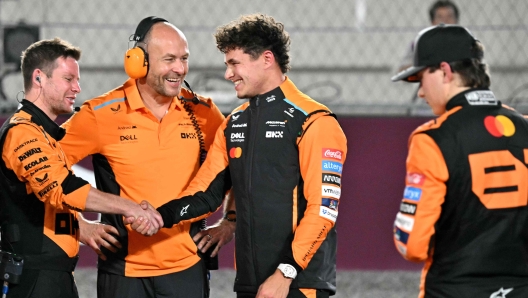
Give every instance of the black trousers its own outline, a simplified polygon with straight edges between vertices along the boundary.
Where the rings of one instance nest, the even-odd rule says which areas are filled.
[[[102,271],[98,271],[97,288],[97,294],[98,298],[114,298],[118,297],[139,298],[204,298],[206,294],[206,289],[207,283],[203,261],[201,259],[197,264],[184,271],[159,276],[138,278],[134,277],[128,277],[112,274]]]
[[[49,270],[29,270],[24,270],[20,284],[14,285],[10,285],[6,297],[9,298],[40,298],[44,297],[65,298],[78,298],[79,296],[72,272]]]
[[[316,291],[316,296],[314,297],[307,297],[298,289],[290,289],[287,298],[328,298],[330,294],[326,291],[318,289]],[[247,293],[237,292],[237,298],[254,298],[256,297],[256,293]]]

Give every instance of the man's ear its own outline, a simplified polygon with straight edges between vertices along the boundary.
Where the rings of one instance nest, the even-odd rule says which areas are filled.
[[[264,60],[264,61],[266,68],[270,67],[271,66],[275,63],[275,58],[273,52],[269,50],[266,50],[261,54]]]
[[[446,62],[441,62],[440,64],[440,68],[442,71],[444,75],[444,83],[448,83],[452,81],[454,79],[453,76],[454,73],[453,73],[450,65]]]

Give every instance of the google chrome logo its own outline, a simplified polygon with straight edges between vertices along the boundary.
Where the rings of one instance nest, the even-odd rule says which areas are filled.
[[[495,137],[503,137],[501,136],[511,137],[515,132],[515,127],[513,123],[510,119],[505,116],[501,115],[494,116],[487,116],[484,120],[485,126],[489,133]]]
[[[235,147],[231,148],[229,152],[229,156],[232,158],[238,158],[240,157],[242,153],[242,149],[239,147]]]

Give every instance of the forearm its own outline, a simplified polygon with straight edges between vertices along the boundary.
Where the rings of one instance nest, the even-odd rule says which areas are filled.
[[[112,194],[102,192],[92,187],[89,192],[86,200],[85,211],[92,212],[97,212],[113,214],[117,214],[128,215],[131,209],[135,208],[137,204],[131,201]]]
[[[235,219],[236,217],[236,208],[235,201],[233,193],[233,190],[230,190],[226,196],[224,204],[223,213],[223,215],[221,219],[219,219],[218,223],[221,223],[224,219],[226,215],[229,211],[231,211],[235,212]]]
[[[214,180],[205,191],[200,191],[190,196],[186,196],[179,199],[175,199],[157,208],[163,219],[164,227],[169,228],[178,223],[185,220],[190,220],[194,218],[202,216],[208,213],[216,211],[220,206],[227,192],[231,187],[231,180],[229,170],[227,167],[226,169],[219,173]]]

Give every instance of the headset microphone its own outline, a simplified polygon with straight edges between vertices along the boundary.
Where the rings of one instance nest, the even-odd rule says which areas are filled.
[[[187,81],[184,80],[184,83],[186,87],[190,90],[193,95],[192,101],[195,105],[199,103],[200,101],[197,97],[193,90],[191,88]]]
[[[80,110],[80,107],[74,107],[74,111],[77,112],[81,111]]]

